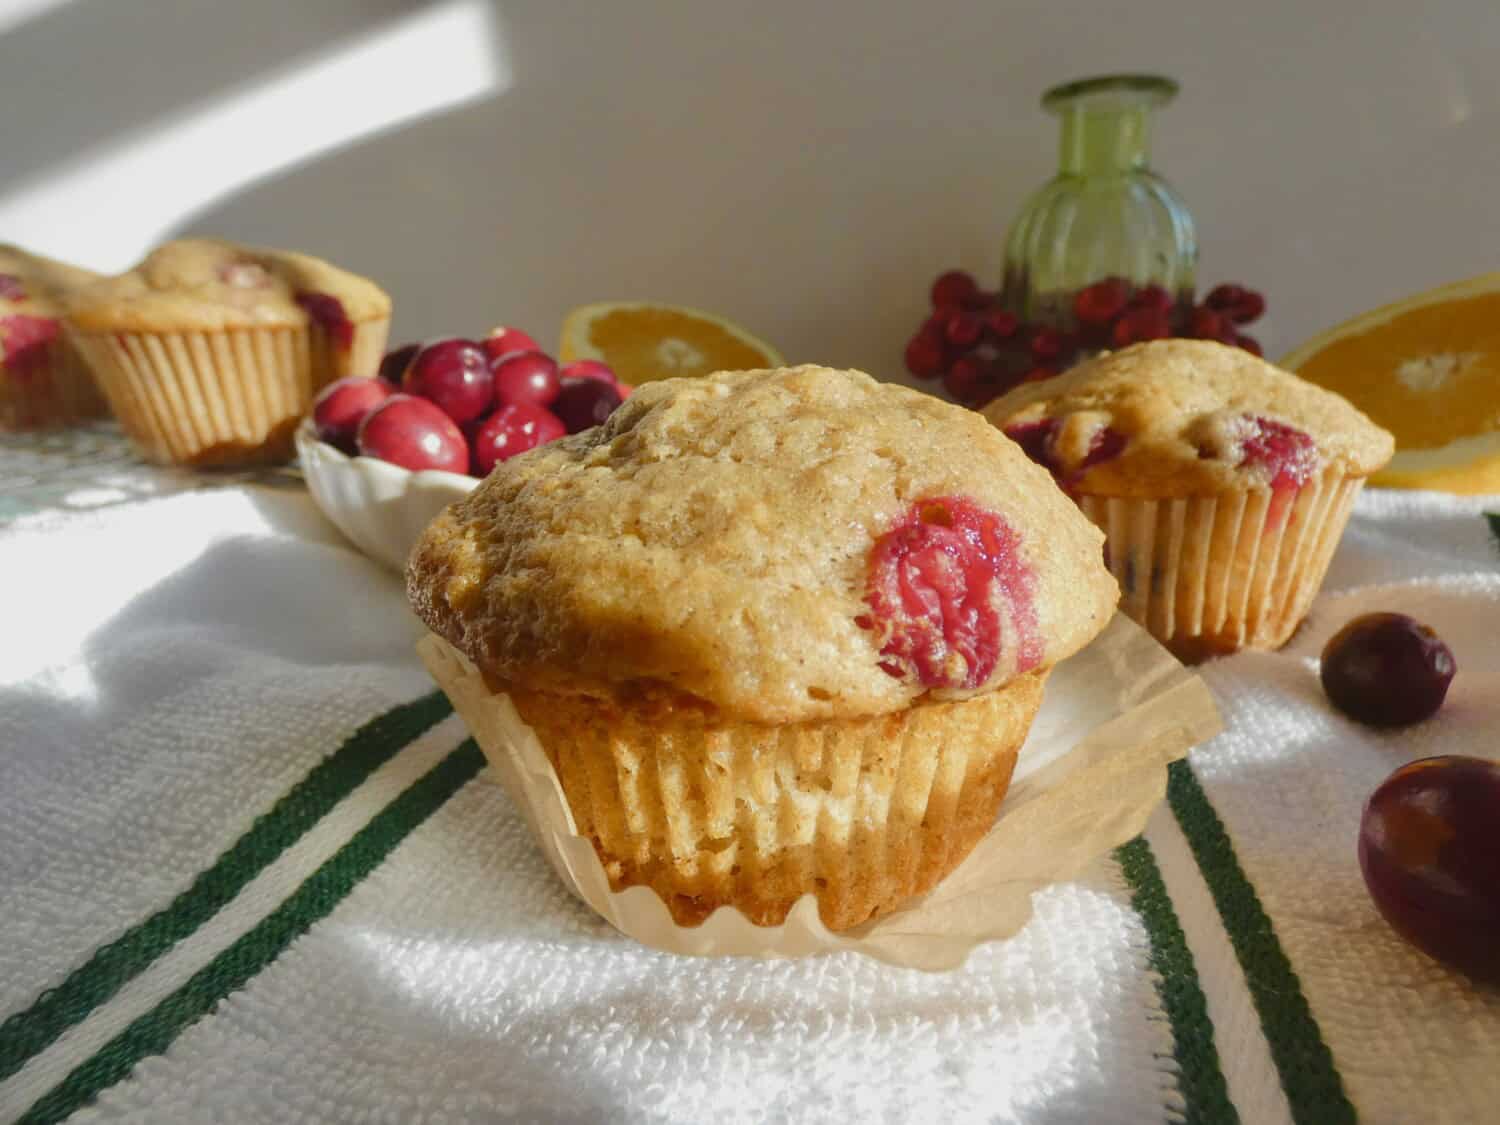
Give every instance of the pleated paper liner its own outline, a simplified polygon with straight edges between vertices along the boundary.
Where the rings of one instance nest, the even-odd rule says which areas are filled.
[[[1153,500],[1082,495],[1077,498],[1083,512],[1107,534],[1107,561],[1122,590],[1120,608],[1181,658],[1189,661],[1246,648],[1276,649],[1287,641],[1305,616],[1323,580],[1364,479],[1330,470],[1304,484],[1289,500],[1276,500],[1268,487],[1212,497]]]
[[[0,363],[0,430],[23,430],[59,427],[87,420],[108,417],[109,409],[88,368],[71,343],[59,337],[47,345],[39,362],[33,354],[20,370]]]
[[[71,338],[87,361],[121,426],[143,457],[155,463],[205,467],[273,463],[290,458],[294,430],[323,385],[346,374],[376,374],[390,328],[388,317],[356,324],[350,348],[332,347],[325,332],[308,326],[274,326],[185,332],[111,333],[72,332]]]
[[[824,952],[855,951],[898,965],[931,970],[955,968],[981,943],[1014,935],[1030,917],[1032,891],[1075,876],[1094,860],[1137,835],[1165,793],[1166,765],[1221,729],[1218,714],[1206,686],[1130,620],[1118,614],[1099,639],[1052,671],[1041,707],[1022,748],[999,816],[962,863],[932,890],[861,926],[835,934],[823,925],[814,895],[803,895],[778,926],[758,926],[733,907],[722,907],[698,925],[679,925],[662,899],[642,885],[615,892],[592,842],[581,835],[550,759],[509,698],[490,691],[475,668],[447,643],[430,634],[418,644],[418,653],[472,732],[557,874],[572,892],[619,931],[650,947],[679,954],[795,958]]]

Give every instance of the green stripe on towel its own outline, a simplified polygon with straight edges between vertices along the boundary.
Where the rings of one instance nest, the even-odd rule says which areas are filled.
[[[1186,760],[1173,762],[1169,768],[1168,799],[1212,895],[1248,985],[1295,1121],[1300,1125],[1340,1125],[1357,1121],[1356,1111],[1344,1091],[1340,1076],[1301,988],[1299,980],[1252,885],[1240,865],[1225,828]]]
[[[144,1058],[164,1052],[182,1032],[261,971],[315,923],[329,914],[393,849],[482,769],[485,760],[472,739],[465,741],[382,810],[306,880],[285,902],[191,977],[185,984],[137,1019],[34,1104],[16,1124],[37,1125],[61,1121],[125,1077]]]
[[[1151,965],[1161,978],[1157,987],[1172,1029],[1181,1092],[1185,1101],[1184,1120],[1188,1125],[1230,1125],[1241,1120],[1229,1096],[1221,1066],[1214,1031],[1194,959],[1149,843],[1141,836],[1116,849],[1116,858],[1132,893],[1132,905],[1144,922],[1151,945]]]
[[[100,948],[60,984],[41,993],[34,1004],[0,1023],[0,1081],[14,1074],[175,945],[198,929],[384,763],[452,712],[443,694],[434,692],[381,714],[362,726],[288,792],[168,906]]]

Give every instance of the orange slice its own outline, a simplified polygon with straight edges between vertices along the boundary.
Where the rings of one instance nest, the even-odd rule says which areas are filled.
[[[600,360],[611,367],[619,381],[631,385],[678,376],[699,376],[718,371],[780,367],[784,361],[777,351],[742,328],[719,316],[691,308],[643,302],[605,302],[582,306],[569,313],[564,322],[558,357],[563,361],[585,358]]]
[[[1427,488],[1465,494],[1500,492],[1500,272],[1434,289],[1359,316],[1302,345],[1282,360],[1280,365],[1315,383],[1342,395],[1395,435],[1397,452],[1389,465],[1372,477],[1372,483],[1394,487]]]

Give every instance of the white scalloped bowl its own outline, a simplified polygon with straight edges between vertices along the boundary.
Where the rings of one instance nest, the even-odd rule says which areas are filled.
[[[475,477],[435,470],[412,471],[365,455],[352,457],[318,439],[309,417],[300,424],[294,438],[304,477],[318,509],[362,552],[400,574],[404,571],[408,555],[424,528],[445,506],[469,493],[479,482]]]

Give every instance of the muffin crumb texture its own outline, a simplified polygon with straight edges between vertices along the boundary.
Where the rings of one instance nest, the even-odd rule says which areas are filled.
[[[479,488],[438,517],[414,550],[407,577],[412,604],[429,627],[466,654],[498,690],[537,691],[763,724],[871,716],[897,711],[919,699],[967,699],[1054,664],[1098,634],[1112,612],[1118,592],[1102,562],[1101,535],[1021,450],[972,412],[856,372],[801,367],[644,384],[604,425],[503,462]]]

